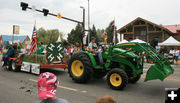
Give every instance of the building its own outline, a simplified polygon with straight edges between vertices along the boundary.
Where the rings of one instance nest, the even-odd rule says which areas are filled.
[[[25,45],[25,44],[29,44],[30,43],[30,39],[29,36],[14,36],[14,43],[20,43],[20,42]],[[11,44],[12,44],[12,35],[0,35],[0,43],[4,45]]]
[[[117,31],[120,35],[120,41],[122,41],[123,37],[122,35],[124,35],[124,39],[128,40],[129,41],[139,38],[137,39],[140,39],[149,43],[154,39],[158,40],[158,42],[162,42],[168,38],[168,37],[172,36],[178,40],[180,41],[180,25],[169,25],[165,26],[156,24],[152,22],[139,17],[137,18],[124,26],[118,30]]]
[[[180,24],[176,24],[178,25],[164,25],[163,27],[167,29],[173,33],[174,34],[174,38],[176,38],[179,42],[180,40]]]

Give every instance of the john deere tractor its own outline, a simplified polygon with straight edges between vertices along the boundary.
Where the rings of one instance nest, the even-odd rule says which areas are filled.
[[[74,54],[69,61],[68,66],[68,71],[71,78],[76,82],[81,83],[85,83],[92,79],[93,78],[103,78],[106,74],[107,84],[108,84],[110,88],[114,89],[121,90],[126,87],[128,83],[136,83],[140,78],[143,73],[144,59],[143,55],[142,57],[136,54],[147,55],[145,56],[155,64],[151,66],[147,72],[145,80],[146,81],[158,79],[160,79],[162,82],[166,77],[174,72],[174,69],[172,68],[168,59],[161,56],[160,55],[154,48],[145,43],[124,43],[117,45],[111,46],[104,51],[103,51],[102,55],[105,62],[103,66],[99,65],[99,61],[98,56],[90,52],[86,51],[81,51]]]

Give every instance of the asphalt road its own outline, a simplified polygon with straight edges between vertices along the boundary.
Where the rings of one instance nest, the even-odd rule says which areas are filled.
[[[126,88],[122,91],[112,90],[107,86],[105,78],[98,80],[93,80],[86,84],[78,84],[73,82],[69,76],[67,72],[67,70],[58,69],[48,70],[44,70],[44,72],[47,71],[54,73],[58,78],[60,82],[60,84],[57,90],[57,97],[66,99],[71,103],[95,103],[96,98],[100,96],[109,95],[113,96],[118,102],[119,103],[164,103],[165,99],[165,88],[173,88],[180,87],[180,65],[177,65],[173,66],[175,70],[174,74],[165,79],[162,83],[160,80],[156,80],[145,82],[143,81],[145,76],[145,74],[144,74],[140,80],[138,83],[134,84],[128,84]],[[33,103],[38,100],[37,93],[37,83],[36,83],[38,76],[33,74],[22,72],[14,72],[5,70],[1,68],[0,69],[0,103]],[[145,65],[145,68],[144,73],[145,73],[146,73],[147,69],[150,65]]]

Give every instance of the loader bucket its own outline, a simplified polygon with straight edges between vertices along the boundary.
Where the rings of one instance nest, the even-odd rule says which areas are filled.
[[[166,63],[162,64],[162,66],[158,66],[158,64],[152,65],[148,71],[147,72],[146,77],[144,81],[155,80],[156,79],[160,79],[162,81],[168,76],[174,72],[174,69],[168,64],[164,64]]]

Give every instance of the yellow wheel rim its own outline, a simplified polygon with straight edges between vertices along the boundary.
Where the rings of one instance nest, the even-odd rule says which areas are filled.
[[[73,61],[71,66],[71,70],[74,76],[79,77],[83,74],[84,70],[84,67],[81,61],[77,60],[76,60],[74,61]]]
[[[110,82],[113,86],[117,87],[121,85],[122,83],[122,78],[119,74],[115,73],[114,73],[112,74],[111,74],[110,78]]]

